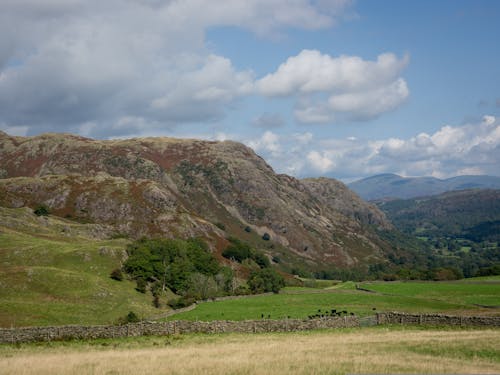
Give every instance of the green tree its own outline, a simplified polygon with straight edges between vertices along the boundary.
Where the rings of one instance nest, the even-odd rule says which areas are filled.
[[[250,290],[254,293],[260,293],[271,292],[278,293],[281,288],[285,286],[284,278],[274,270],[270,268],[265,268],[257,271],[252,272],[249,278],[248,283]]]

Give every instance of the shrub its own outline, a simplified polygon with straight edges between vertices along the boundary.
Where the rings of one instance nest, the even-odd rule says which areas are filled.
[[[270,268],[267,268],[252,272],[249,278],[248,283],[250,290],[254,293],[260,293],[271,292],[278,293],[281,288],[285,286],[284,278],[274,270]]]
[[[255,251],[252,256],[252,259],[258,264],[260,268],[266,268],[270,267],[270,263],[268,258],[264,253]]]
[[[181,298],[170,300],[168,303],[168,305],[174,309],[178,309],[186,307],[191,305],[196,302],[194,298],[183,297],[179,297]]]
[[[146,293],[147,283],[147,282],[145,279],[141,278],[137,278],[136,281],[136,288],[135,288],[138,292],[142,293]]]
[[[116,268],[111,272],[110,277],[113,279],[118,281],[122,281],[123,280],[123,276],[122,272],[120,268]]]
[[[229,238],[228,240],[232,243],[222,252],[222,256],[228,259],[233,259],[240,263],[244,260],[251,257],[252,253],[251,247],[247,244],[235,238]]]
[[[215,223],[215,227],[216,226],[220,229],[224,231],[225,231],[226,228],[224,224],[220,222],[216,222],[218,223]]]
[[[49,214],[49,210],[47,206],[43,205],[40,205],[36,207],[34,211],[34,214],[38,216],[48,216]]]
[[[135,323],[140,321],[139,317],[132,311],[131,311],[127,314],[126,319],[126,321],[129,323]]]

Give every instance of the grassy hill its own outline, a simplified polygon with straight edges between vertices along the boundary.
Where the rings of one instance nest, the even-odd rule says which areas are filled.
[[[158,310],[152,306],[151,297],[134,290],[135,283],[125,280],[120,282],[111,279],[109,275],[123,260],[127,239],[115,239],[107,240],[101,238],[106,229],[101,226],[90,224],[81,224],[54,217],[37,217],[28,208],[10,209],[0,207],[0,302],[0,327],[39,325],[72,324],[97,324],[112,323],[132,310],[142,317],[158,314]]]

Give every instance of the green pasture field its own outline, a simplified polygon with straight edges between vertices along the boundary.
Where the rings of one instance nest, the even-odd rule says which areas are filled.
[[[258,319],[265,318],[278,319],[286,317],[295,318],[306,318],[310,315],[323,314],[332,310],[351,312],[361,317],[371,315],[377,312],[390,311],[434,313],[473,314],[491,313],[491,309],[482,308],[476,305],[486,302],[492,302],[500,300],[500,284],[468,284],[433,282],[424,283],[414,282],[392,282],[362,283],[360,287],[382,291],[374,293],[356,290],[354,282],[346,282],[326,289],[294,288],[286,288],[279,294],[252,297],[214,302],[201,303],[193,310],[173,315],[169,319],[201,320],[206,321],[223,319],[232,320]]]
[[[402,296],[412,296],[416,298],[428,300],[438,300],[444,302],[455,304],[459,304],[489,306],[500,306],[500,281],[497,283],[489,282],[480,282],[480,280],[471,280],[467,282],[384,282],[362,283],[362,287],[371,290],[387,295]]]

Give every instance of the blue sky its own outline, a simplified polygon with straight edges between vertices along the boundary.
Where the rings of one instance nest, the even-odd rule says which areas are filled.
[[[325,175],[347,181],[379,173],[396,173],[408,176],[431,175],[442,178],[463,174],[500,174],[500,2],[495,0],[404,1],[396,0],[268,0],[224,1],[192,0],[108,0],[1,0],[0,5],[0,129],[15,135],[33,135],[45,132],[69,132],[96,138],[155,136],[189,137],[221,140],[230,139],[245,143],[266,159],[276,171],[301,177]]]

